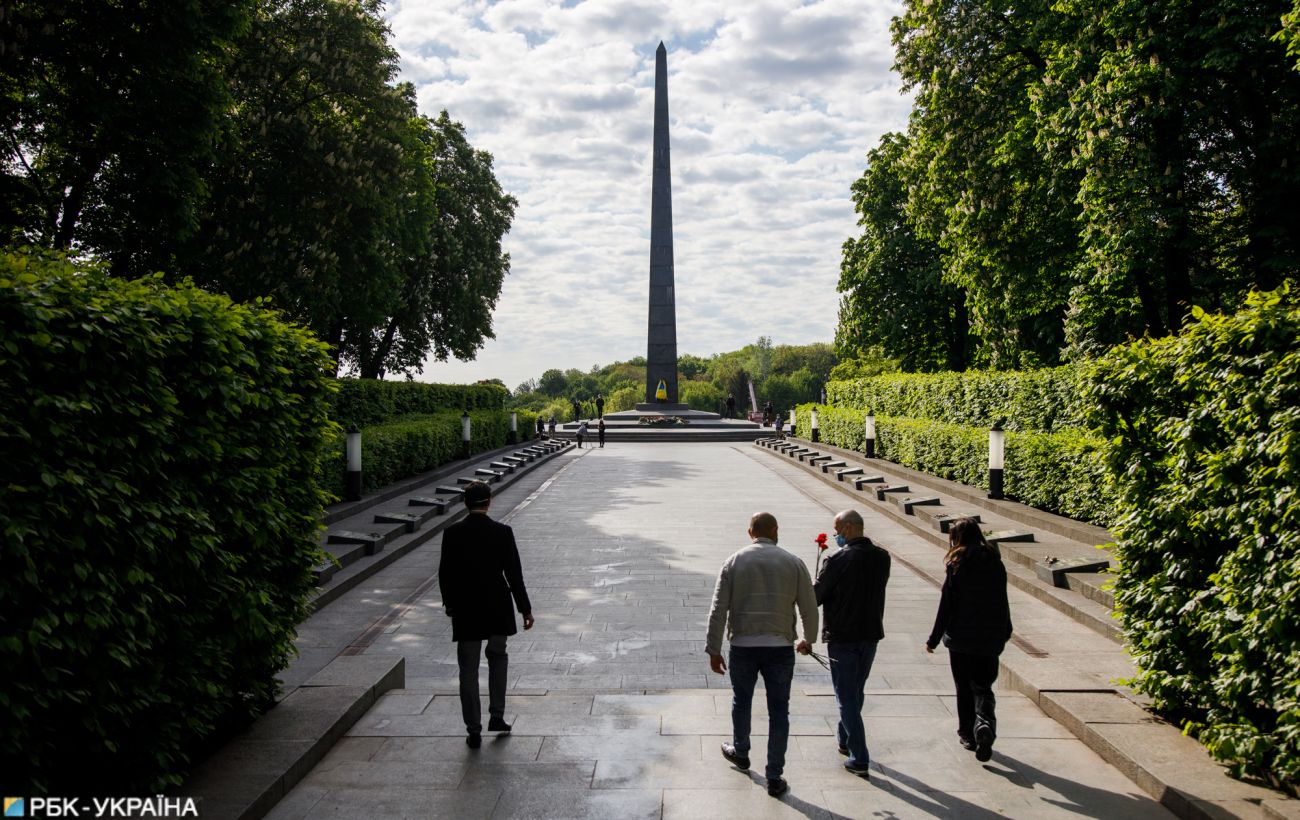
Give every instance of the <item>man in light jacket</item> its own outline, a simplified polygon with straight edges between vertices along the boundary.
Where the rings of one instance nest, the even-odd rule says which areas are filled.
[[[804,562],[777,545],[778,525],[774,515],[762,511],[751,518],[748,533],[753,542],[730,556],[720,570],[711,607],[706,645],[712,671],[721,675],[728,669],[721,650],[724,627],[730,643],[730,662],[733,693],[733,742],[722,744],[722,755],[742,771],[749,768],[751,709],[754,689],[759,675],[763,676],[769,715],[768,757],[765,771],[769,796],[779,796],[789,789],[782,776],[789,733],[789,700],[795,662],[794,651],[809,655],[818,630],[818,611],[810,575]],[[802,639],[792,648],[796,638],[796,609],[802,625]]]

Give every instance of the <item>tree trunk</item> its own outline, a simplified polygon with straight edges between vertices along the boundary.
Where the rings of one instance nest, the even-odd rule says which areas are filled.
[[[63,199],[54,234],[53,244],[56,249],[65,250],[70,247],[79,223],[80,215],[85,206],[88,190],[103,163],[103,159],[96,155],[84,156],[84,161],[80,172],[68,187]]]

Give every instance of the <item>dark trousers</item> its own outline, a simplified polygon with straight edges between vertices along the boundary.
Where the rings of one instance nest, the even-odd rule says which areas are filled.
[[[769,734],[765,774],[768,779],[780,777],[783,772],[789,734],[789,701],[795,662],[793,647],[733,647],[729,651],[730,674],[733,691],[732,719],[734,744],[737,752],[747,757],[750,749],[751,718],[753,694],[759,675],[763,677],[769,716]]]
[[[598,433],[599,439],[599,447],[603,448],[605,441],[605,431],[601,429]]]
[[[827,654],[831,665],[830,673],[839,713],[837,736],[839,747],[849,749],[849,762],[859,766],[866,766],[869,762],[864,723],[861,714],[864,703],[864,690],[877,650],[877,641],[828,642]]]
[[[987,726],[996,738],[995,696],[991,688],[998,674],[998,658],[994,656],[969,654],[949,650],[950,666],[955,685],[960,735],[974,740],[976,730],[981,726]]]
[[[459,689],[463,717],[468,733],[477,734],[482,732],[479,678],[479,668],[484,642],[480,640],[457,641],[457,655],[459,670]],[[489,701],[489,715],[493,718],[504,720],[504,707],[508,668],[507,639],[504,635],[490,637],[487,642],[486,655],[488,663]]]

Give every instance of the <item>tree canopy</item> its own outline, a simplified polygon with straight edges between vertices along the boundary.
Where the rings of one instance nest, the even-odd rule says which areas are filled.
[[[0,117],[6,134],[0,149],[0,227],[18,239],[104,258],[116,275],[139,275],[159,270],[244,301],[263,298],[330,344],[336,364],[365,376],[418,371],[429,356],[470,358],[492,334],[491,315],[510,261],[500,247],[516,206],[494,177],[491,156],[470,146],[463,126],[444,112],[435,119],[420,115],[412,86],[397,83],[398,60],[377,0],[272,0],[97,3],[16,1],[3,5],[6,27],[0,45]]]
[[[1288,206],[1300,192],[1295,150],[1300,128],[1300,75],[1297,71],[1297,10],[1293,0],[1157,4],[1126,0],[1102,8],[1076,0],[910,0],[894,23],[895,67],[916,97],[906,134],[888,134],[868,156],[868,169],[853,188],[863,234],[845,243],[841,275],[842,309],[837,344],[845,357],[878,344],[910,370],[965,366],[955,354],[965,319],[971,331],[965,365],[1026,367],[1091,356],[1125,338],[1176,333],[1193,305],[1232,309],[1251,288],[1269,289],[1300,271],[1300,210]],[[947,344],[947,361],[938,363],[939,338]]]

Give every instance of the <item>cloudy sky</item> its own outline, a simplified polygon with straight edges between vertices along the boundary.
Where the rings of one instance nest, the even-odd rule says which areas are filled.
[[[503,0],[497,3],[444,0],[388,0],[386,12],[402,62],[403,78],[417,84],[422,112],[433,115],[443,108],[465,125],[473,145],[493,153],[498,180],[520,201],[506,247],[513,262],[494,315],[494,333],[474,362],[429,363],[420,379],[445,383],[499,377],[511,388],[551,367],[584,369],[645,354],[649,252],[654,51],[661,39],[668,49],[678,351],[699,355],[734,350],[765,334],[781,345],[833,340],[840,245],[857,228],[848,186],[863,172],[866,153],[884,132],[904,127],[909,104],[891,67],[889,20],[901,9],[894,0],[657,0]]]

